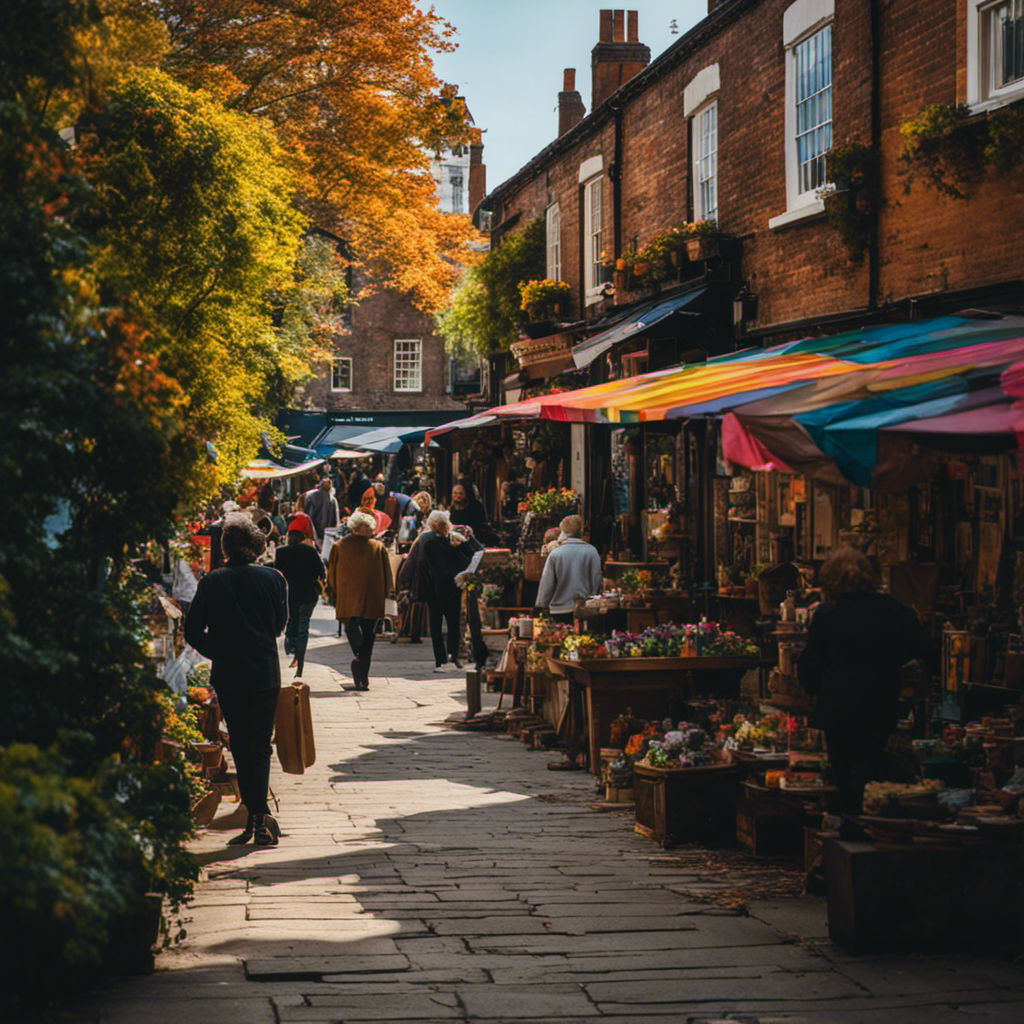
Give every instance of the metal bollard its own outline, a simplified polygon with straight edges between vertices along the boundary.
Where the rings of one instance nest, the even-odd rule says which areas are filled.
[[[481,711],[480,672],[477,670],[471,670],[466,672],[466,684],[467,718],[475,715]]]

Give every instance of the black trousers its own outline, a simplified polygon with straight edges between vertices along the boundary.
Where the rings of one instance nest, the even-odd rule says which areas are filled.
[[[267,801],[271,755],[271,741],[280,687],[248,693],[217,694],[230,737],[230,748],[237,772],[238,785],[242,800],[250,814],[258,815],[270,813]]]
[[[364,670],[368,670],[370,663],[375,640],[377,620],[368,618],[349,617],[345,624],[345,632],[351,648],[354,658],[358,659]]]
[[[829,763],[833,779],[839,791],[842,810],[849,814],[862,814],[864,790],[866,783],[877,781],[888,781],[890,767],[886,752],[888,737],[882,730],[856,730],[847,725],[825,723],[825,731]]]
[[[447,597],[435,596],[429,603],[429,621],[436,666],[444,665],[448,658],[449,653],[454,659],[458,657],[460,646],[460,638],[459,633],[461,605],[461,591]],[[445,646],[445,640],[442,634],[442,620],[447,625],[447,653]]]

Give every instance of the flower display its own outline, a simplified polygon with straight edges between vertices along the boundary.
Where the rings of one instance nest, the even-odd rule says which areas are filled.
[[[676,728],[665,732],[663,737],[649,740],[646,755],[639,763],[652,767],[703,767],[723,758],[721,745],[714,742],[705,730],[698,725],[690,722],[679,722]]]
[[[547,516],[560,518],[575,513],[579,505],[580,498],[577,492],[570,488],[556,487],[551,487],[544,490],[540,490],[529,493],[518,505],[519,514],[531,513],[535,516]]]

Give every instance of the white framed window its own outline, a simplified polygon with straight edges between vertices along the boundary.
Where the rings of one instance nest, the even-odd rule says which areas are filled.
[[[462,167],[451,167],[449,170],[449,180],[452,208],[452,212],[456,214],[464,214],[466,211],[466,205],[464,183],[464,175]]]
[[[832,145],[832,21],[834,13],[834,0],[797,0],[784,11],[783,38],[785,50],[785,136],[786,212],[769,220],[769,227],[777,228],[824,213],[824,204],[818,191],[826,186],[825,155]]]
[[[599,301],[602,284],[603,210],[603,176],[599,175],[587,181],[584,187],[584,265],[586,301],[588,305]]]
[[[335,357],[331,362],[330,370],[331,376],[331,392],[350,392],[352,388],[352,357]]]
[[[967,47],[967,101],[977,109],[994,108],[1024,97],[1024,0],[968,0]]]
[[[694,114],[692,124],[693,178],[694,216],[696,220],[718,218],[717,155],[718,131],[718,100],[713,100]]]
[[[562,280],[561,266],[560,209],[558,203],[554,203],[546,209],[546,249],[547,253],[546,268],[546,275],[549,279],[558,281]]]
[[[422,390],[422,343],[420,339],[395,339],[394,344],[394,392],[417,392]]]

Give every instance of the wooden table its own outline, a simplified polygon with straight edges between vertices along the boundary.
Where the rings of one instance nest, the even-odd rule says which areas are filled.
[[[720,658],[700,657],[668,658],[636,658],[630,657],[571,660],[548,658],[551,671],[568,678],[571,688],[581,689],[587,728],[590,757],[590,771],[597,776],[600,771],[600,748],[607,745],[612,721],[630,708],[637,717],[660,720],[674,711],[675,705],[694,694],[694,674],[709,676],[717,673],[737,682],[743,672],[760,664],[757,657]]]

